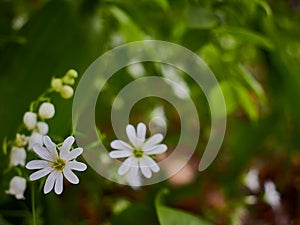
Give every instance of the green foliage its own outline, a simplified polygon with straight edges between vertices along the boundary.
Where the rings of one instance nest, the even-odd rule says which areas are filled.
[[[166,189],[158,193],[156,197],[155,203],[160,225],[211,225],[211,223],[205,221],[189,213],[185,212],[181,210],[171,208],[163,205],[162,202],[163,195],[167,193]]]

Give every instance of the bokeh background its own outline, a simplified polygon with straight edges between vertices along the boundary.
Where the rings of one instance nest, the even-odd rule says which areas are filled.
[[[155,39],[177,43],[191,50],[203,58],[217,77],[225,96],[228,122],[224,144],[214,163],[205,172],[198,172],[197,167],[210,133],[210,117],[206,99],[201,91],[193,81],[183,74],[178,75],[181,82],[188,90],[198,109],[201,122],[201,137],[194,156],[182,171],[168,181],[136,190],[107,181],[90,168],[79,176],[81,181],[79,185],[65,185],[65,191],[60,197],[52,193],[45,195],[41,192],[37,197],[39,224],[119,225],[136,224],[152,225],[191,224],[200,225],[219,224],[262,224],[295,225],[300,224],[300,103],[300,2],[296,0],[157,0],[150,1],[92,0],[85,1],[41,0],[0,0],[0,142],[6,137],[13,139],[24,113],[28,108],[31,101],[35,99],[48,87],[52,77],[63,76],[68,69],[75,68],[81,76],[91,63],[103,53],[121,44],[140,40]],[[107,145],[115,138],[110,121],[110,109],[114,97],[122,87],[139,76],[164,75],[163,71],[153,63],[145,63],[134,68],[122,70],[108,82],[101,96],[104,100],[97,105],[96,121]],[[7,155],[0,151],[0,224],[32,224],[30,191],[26,191],[24,200],[17,200],[3,193],[9,188],[5,172],[8,165]],[[180,121],[175,109],[162,99],[150,98],[139,102],[132,111],[130,121],[134,124],[140,121],[149,122],[156,106],[163,107],[169,130],[165,141],[171,149],[175,147],[180,133]],[[62,100],[54,94],[52,98],[56,105],[57,115],[50,122],[50,136],[58,142],[71,133],[72,100]],[[266,200],[267,192],[264,187],[267,181],[273,181],[280,200],[276,207]],[[246,175],[255,171],[250,182],[258,184],[258,188],[252,188]]]

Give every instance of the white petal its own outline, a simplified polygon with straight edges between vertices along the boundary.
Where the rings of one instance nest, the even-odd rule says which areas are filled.
[[[130,123],[128,126],[127,124],[126,131],[127,135],[130,141],[134,146],[138,148],[141,147],[144,141],[144,140],[141,139],[137,137],[135,129]]]
[[[63,173],[65,177],[69,182],[73,184],[77,184],[79,183],[79,179],[78,178],[70,169],[66,168],[64,168]]]
[[[111,151],[109,154],[110,157],[113,158],[122,158],[131,156],[133,154],[132,151],[124,150],[114,150],[116,151]]]
[[[57,151],[56,148],[56,144],[52,142],[52,141],[49,136],[44,136],[43,139],[43,143],[44,143],[46,147],[53,159],[58,157]]]
[[[41,158],[49,161],[53,161],[53,157],[52,156],[47,149],[43,147],[39,144],[37,144],[37,143],[33,145],[33,149],[36,154]]]
[[[154,154],[152,155],[157,154],[161,154],[165,152],[166,152],[167,148],[168,147],[164,144],[161,144],[156,146],[152,149],[147,151],[146,150],[146,154],[150,155]]]
[[[76,148],[74,149],[66,154],[67,155],[61,154],[60,156],[62,159],[67,160],[67,161],[72,160],[76,158],[80,155],[82,154],[83,150],[82,148]]]
[[[158,172],[160,169],[158,165],[152,158],[148,156],[144,156],[143,159],[145,162],[150,168],[153,172]]]
[[[58,173],[54,171],[50,173],[46,180],[44,187],[44,193],[46,194],[50,192],[53,188],[56,180],[57,179],[57,175]]]
[[[137,166],[136,161],[134,158],[129,158],[125,160],[121,165],[118,170],[118,174],[122,176],[122,175],[126,174],[129,170],[132,164],[134,165],[135,163]]]
[[[49,166],[50,165],[48,161],[44,160],[33,160],[31,161],[26,164],[26,168],[29,169],[41,169]]]
[[[137,137],[143,140],[145,140],[146,132],[146,125],[143,123],[139,123],[137,126]]]
[[[130,180],[134,183],[138,183],[134,181],[138,181],[139,177],[138,176],[139,172],[139,168],[137,164],[135,165],[137,166],[133,166],[133,165],[130,167],[128,175]]]
[[[86,164],[82,163],[83,162],[78,162],[74,160],[75,161],[71,161],[67,163],[68,168],[72,170],[81,171],[85,171],[87,168]]]
[[[57,173],[56,182],[55,181],[55,186],[54,190],[55,188],[55,193],[59,195],[62,193],[63,189],[63,177],[62,173]]]
[[[152,136],[145,142],[145,144],[143,146],[143,150],[146,151],[151,150],[156,144],[160,143],[163,139],[163,135],[161,134],[156,134]]]
[[[139,162],[140,168],[142,173],[146,178],[150,178],[152,174],[150,169],[147,163],[148,161],[143,158],[141,158]]]
[[[63,143],[60,149],[62,151],[69,151],[71,148],[75,140],[73,136],[70,136],[66,138]]]
[[[121,140],[115,140],[111,142],[111,147],[114,149],[122,150],[127,149],[133,150],[131,149],[133,149],[132,146],[131,146],[125,142]]]
[[[37,180],[49,174],[53,169],[49,166],[50,167],[47,167],[31,174],[29,178],[30,178],[31,181]]]

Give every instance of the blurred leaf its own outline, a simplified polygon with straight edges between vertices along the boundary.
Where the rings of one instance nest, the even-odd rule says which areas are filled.
[[[259,115],[257,107],[253,99],[248,90],[239,83],[237,82],[235,82],[232,84],[234,88],[238,99],[240,104],[247,114],[251,120],[257,120]]]
[[[13,225],[4,219],[3,218],[0,214],[0,225]]]
[[[7,153],[7,140],[8,142],[7,137],[5,137],[3,141],[2,148],[3,150],[3,154],[6,155]]]
[[[216,26],[218,22],[218,19],[215,14],[208,9],[207,8],[197,7],[192,7],[194,8],[189,8],[186,13],[186,24],[188,28],[197,29],[207,29],[212,28]]]
[[[234,91],[232,85],[230,81],[221,81],[220,84],[220,86],[222,90],[224,98],[225,98],[226,110],[227,115],[228,115],[235,111],[237,107],[237,103],[236,99],[234,95]],[[218,107],[219,106],[223,104],[219,104],[217,103],[222,100],[219,97],[218,99],[217,91],[217,87],[215,87],[211,90],[209,98],[212,103],[213,101],[213,105]],[[217,112],[222,112],[222,110],[214,109],[214,112],[219,113]],[[224,116],[222,115],[216,115],[219,116]]]
[[[144,225],[154,225],[158,223],[155,215],[155,211],[150,207],[148,205],[140,204],[135,203],[135,204],[130,205],[128,208],[112,218],[112,221],[111,221],[113,225],[129,225],[127,224],[134,225],[140,225],[141,223]]]
[[[159,219],[160,225],[210,225],[212,224],[199,218],[191,214],[181,210],[175,209],[165,206],[161,203],[163,195],[167,194],[169,192],[166,190],[162,190],[156,197],[155,202],[157,213]]]
[[[153,0],[164,10],[170,9],[169,8],[169,4],[168,0]]]
[[[252,74],[244,67],[241,64],[239,67],[240,73],[248,84],[252,89],[258,97],[260,102],[260,103],[265,104],[266,102],[266,96],[264,91],[261,85],[258,81],[256,81]]]
[[[145,35],[144,34],[140,29],[132,20],[129,16],[128,14],[118,7],[114,6],[113,5],[110,9],[110,11],[115,18],[116,18],[120,25],[121,31],[121,32],[124,36],[128,42],[140,40],[142,40]]]
[[[274,46],[271,40],[259,34],[248,29],[238,27],[234,27],[224,26],[214,30],[214,32],[217,36],[227,34],[229,34],[233,36],[242,43],[250,43],[267,49],[270,50],[274,49]]]

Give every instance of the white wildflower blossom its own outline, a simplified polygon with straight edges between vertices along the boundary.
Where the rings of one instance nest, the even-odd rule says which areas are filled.
[[[150,156],[163,153],[167,150],[167,146],[164,144],[159,144],[164,138],[162,134],[155,134],[148,139],[145,139],[146,133],[146,125],[143,123],[139,123],[137,126],[137,131],[131,124],[127,125],[126,130],[127,135],[131,143],[129,144],[121,140],[115,140],[111,142],[111,148],[116,149],[109,154],[111,158],[127,158],[118,169],[118,174],[121,175],[127,174],[129,176],[129,180],[133,183],[133,180],[138,178],[140,172],[144,177],[149,178],[152,176],[152,172],[158,172],[160,169],[158,165]]]
[[[37,121],[37,117],[36,113],[30,112],[26,112],[23,117],[23,122],[27,128],[29,130],[33,130],[36,126]]]
[[[80,171],[84,171],[87,167],[84,163],[74,160],[83,152],[83,148],[76,148],[71,150],[72,145],[75,141],[74,137],[71,136],[65,139],[63,143],[60,147],[56,146],[48,136],[43,136],[43,142],[45,147],[39,144],[35,144],[33,147],[34,152],[43,160],[33,160],[27,163],[26,166],[27,169],[38,169],[38,171],[30,175],[30,180],[32,181],[37,180],[45,176],[49,175],[46,180],[44,187],[44,193],[46,194],[50,192],[53,188],[56,194],[61,194],[63,190],[63,176],[71,183],[76,184],[80,183],[78,177],[74,174],[72,170]],[[57,151],[58,148],[59,154]]]
[[[48,102],[45,102],[41,104],[39,108],[38,115],[39,113],[40,118],[45,119],[49,119],[53,117],[55,113],[55,109],[53,104]]]
[[[275,184],[271,181],[268,181],[264,183],[264,189],[265,193],[264,196],[264,200],[274,209],[278,209],[280,206],[281,199],[280,194],[276,189],[276,188]]]
[[[26,179],[22,177],[16,176],[14,176],[11,180],[9,184],[9,190],[6,191],[6,194],[16,195],[14,196],[18,199],[25,199],[24,197],[24,193],[26,189]]]
[[[244,177],[243,182],[247,188],[253,192],[258,192],[260,188],[259,179],[259,173],[257,169],[251,169]]]
[[[19,165],[24,166],[25,164],[26,156],[26,152],[24,148],[23,147],[19,147],[13,146],[11,151],[10,158],[10,165],[13,166],[17,166]]]

